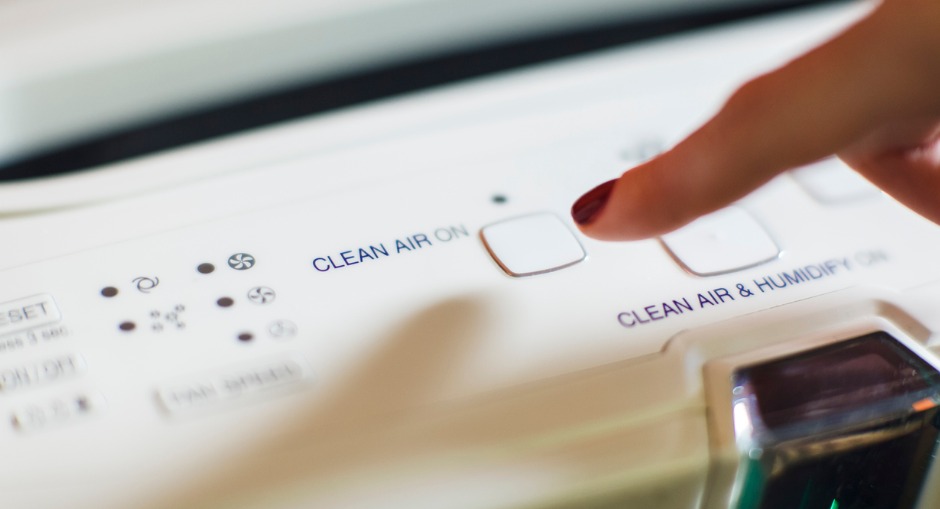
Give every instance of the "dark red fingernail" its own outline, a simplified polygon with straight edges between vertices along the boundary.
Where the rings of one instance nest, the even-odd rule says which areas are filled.
[[[589,224],[604,207],[609,197],[615,183],[617,179],[614,179],[599,185],[586,193],[576,201],[572,207],[571,213],[573,218],[576,223],[583,226]]]

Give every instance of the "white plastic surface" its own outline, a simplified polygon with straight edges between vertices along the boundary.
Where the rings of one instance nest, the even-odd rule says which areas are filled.
[[[27,214],[144,196],[228,174],[243,173],[337,151],[395,140],[400,154],[409,149],[425,158],[440,157],[440,164],[453,164],[457,159],[447,156],[467,149],[467,140],[477,140],[484,151],[506,153],[542,149],[549,140],[570,140],[573,133],[593,132],[596,139],[618,138],[617,154],[630,153],[621,164],[636,162],[635,157],[649,155],[649,147],[663,147],[704,117],[715,103],[742,80],[817,42],[868,9],[857,5],[848,16],[821,17],[813,30],[799,30],[800,37],[780,37],[778,31],[739,27],[723,29],[749,43],[732,49],[725,40],[706,37],[657,41],[579,59],[573,66],[541,66],[524,79],[454,85],[395,100],[267,128],[58,178],[0,184],[0,215]],[[179,93],[189,98],[189,80],[203,75],[191,73],[190,49],[181,50],[183,58],[166,62],[180,68],[162,87],[154,87],[148,75],[121,67],[127,45],[111,41],[131,29],[125,24],[108,21],[105,15],[118,14],[121,22],[134,15],[114,10],[113,0],[101,0],[106,6],[90,27],[82,25],[80,38],[51,27],[36,46],[10,36],[8,51],[23,54],[13,59],[0,54],[0,60],[18,62],[28,69],[6,76],[15,80],[8,95],[0,95],[0,160],[6,150],[18,153],[33,147],[122,122],[125,117],[148,116],[150,108],[168,110]],[[86,58],[58,59],[33,54],[63,47],[117,61],[112,83],[118,90],[101,86],[95,65],[79,74],[92,73],[91,94],[119,101],[109,109],[75,91],[75,78],[56,66],[67,61],[87,66]],[[190,2],[152,5],[164,23],[182,23],[196,44],[212,30],[227,28],[192,16]],[[157,29],[143,37],[142,43],[155,45],[182,43],[178,30]],[[398,172],[400,167],[383,164],[346,173],[352,181]],[[219,84],[241,87],[246,81],[226,75],[216,75],[205,82],[196,79],[196,85],[210,88],[217,98]],[[295,8],[312,11],[315,22],[327,22],[330,11],[320,12],[310,1],[282,0]],[[48,89],[32,82],[32,66],[51,66],[48,77],[43,69],[38,75],[50,81]],[[426,141],[431,132],[464,129],[464,140],[451,136],[434,136],[432,145]],[[254,26],[250,8],[237,14],[242,31]],[[691,90],[684,81],[688,76],[710,76]],[[715,53],[730,54],[719,73],[712,58]],[[100,40],[89,36],[105,29],[102,25],[120,29]],[[291,51],[324,51],[323,47],[291,44]],[[11,9],[40,7],[30,0],[9,3]],[[633,8],[620,0],[596,0],[610,3],[611,9]],[[660,102],[657,98],[682,94],[684,102]],[[205,0],[205,16],[212,15],[217,0]],[[209,46],[229,57],[232,45]],[[279,199],[301,191],[281,186]],[[56,108],[46,94],[52,94],[67,103]],[[488,4],[472,2],[467,5],[487,13]],[[234,65],[229,71],[240,72],[254,60]],[[663,0],[645,0],[646,7],[667,5]],[[125,91],[128,79],[140,79],[144,82]],[[33,20],[47,20],[40,9],[29,16]],[[580,10],[582,3],[558,1],[565,6]],[[134,18],[136,23],[151,23],[152,18]],[[77,49],[76,43],[91,44],[91,48]],[[73,238],[75,247],[89,245]],[[267,80],[271,75],[262,72],[257,78]],[[547,8],[538,12],[554,17]],[[255,0],[264,9],[269,2]],[[328,184],[341,180],[332,175]],[[378,43],[370,49],[387,47]]]
[[[779,248],[769,234],[747,211],[735,206],[731,206],[702,217],[682,228],[663,236],[662,240],[677,261],[690,271],[701,276],[708,276],[740,270],[773,260],[779,255]]]
[[[811,195],[821,203],[833,205],[864,199],[875,198],[880,194],[880,190],[839,160],[834,158],[822,161],[818,163],[791,171],[791,175]]]
[[[509,275],[517,277],[528,276],[554,271],[570,266],[583,260],[587,254],[570,229],[554,213],[540,213],[505,220],[483,227],[481,234],[488,250],[495,260]]]
[[[107,0],[6,0],[0,4],[0,165],[59,144],[79,142],[144,122],[161,120],[185,112],[216,106],[242,97],[282,90],[308,81],[324,81],[361,71],[466,48],[499,43],[535,34],[567,31],[614,20],[667,14],[691,6],[697,10],[733,4],[758,3],[754,0],[470,0],[243,0],[236,4],[222,0],[157,0],[134,2]]]
[[[35,326],[0,325],[0,368],[22,371],[81,357],[84,368],[0,393],[0,504],[5,509],[152,509],[437,508],[460,509],[599,507],[699,509],[710,481],[709,407],[702,389],[702,360],[752,347],[739,321],[758,327],[766,313],[798,330],[776,327],[762,341],[787,342],[787,330],[840,331],[847,315],[886,314],[882,300],[898,300],[920,317],[937,316],[939,228],[888,199],[864,200],[851,207],[823,207],[790,177],[780,177],[740,203],[786,248],[784,255],[760,265],[703,279],[683,272],[658,240],[606,244],[569,231],[591,256],[569,269],[527,278],[506,277],[479,239],[484,226],[548,211],[568,228],[570,206],[582,192],[623,172],[637,144],[669,145],[708,116],[740,81],[782,61],[853,20],[863,9],[841,5],[613,51],[297,122],[63,179],[0,187],[0,239],[0,300],[6,313],[37,316]],[[205,404],[167,407],[163,399],[195,387],[218,391]],[[676,334],[708,326],[709,333],[693,351]],[[926,321],[912,337],[936,345],[936,321]],[[41,318],[32,295],[53,301],[58,312]],[[887,317],[906,329],[917,329],[917,321],[896,313]],[[28,428],[11,422],[32,415]]]

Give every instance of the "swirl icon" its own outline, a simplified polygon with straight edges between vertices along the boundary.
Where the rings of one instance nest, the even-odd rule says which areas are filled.
[[[242,270],[247,270],[251,268],[255,265],[255,258],[251,255],[247,253],[236,253],[229,257],[228,261],[228,265],[233,269],[241,271]]]
[[[159,278],[155,277],[138,277],[131,281],[136,285],[137,290],[143,293],[148,293],[157,286],[159,285]]]

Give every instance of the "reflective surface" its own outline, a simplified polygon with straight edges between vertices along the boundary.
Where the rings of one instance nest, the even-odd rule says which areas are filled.
[[[885,333],[879,332],[834,345],[737,371],[734,378],[736,436],[746,465],[737,508],[771,509],[800,508],[881,509],[914,507],[938,441],[938,372]]]

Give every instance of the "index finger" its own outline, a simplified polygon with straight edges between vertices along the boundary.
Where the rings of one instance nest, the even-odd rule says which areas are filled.
[[[929,44],[936,29],[939,2],[915,0],[885,4],[837,37],[779,69],[747,83],[735,92],[716,116],[668,152],[587,193],[573,207],[572,214],[582,231],[592,237],[609,240],[629,240],[664,234],[740,198],[783,171],[831,155],[878,126],[908,115],[922,115],[926,100],[938,101],[934,92],[936,63],[924,67],[922,46]]]

